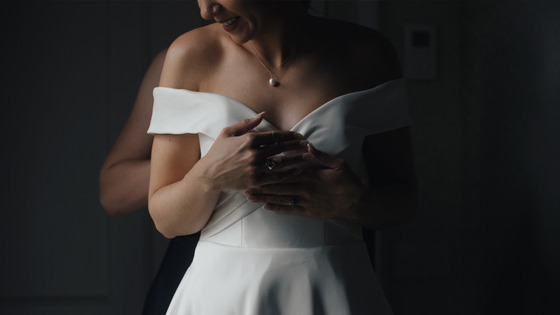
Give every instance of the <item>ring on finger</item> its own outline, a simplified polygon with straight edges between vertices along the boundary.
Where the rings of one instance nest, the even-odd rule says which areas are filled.
[[[267,170],[271,171],[279,164],[273,159],[266,159],[265,162],[265,166],[269,169]]]
[[[297,199],[296,197],[292,197],[290,200],[290,208],[294,208],[297,204]]]

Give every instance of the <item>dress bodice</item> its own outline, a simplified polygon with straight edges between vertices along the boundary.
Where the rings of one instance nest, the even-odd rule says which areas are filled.
[[[301,119],[291,130],[299,132],[318,149],[344,159],[352,171],[366,182],[364,161],[362,155],[362,146],[364,138],[368,135],[403,127],[409,124],[409,117],[404,84],[404,80],[399,79],[387,82],[370,89],[342,95],[335,98],[322,105]],[[201,234],[201,239],[226,245],[242,247],[310,247],[357,242],[361,241],[361,232],[360,227],[344,220],[321,220],[297,215],[271,212],[263,209],[261,205],[249,202],[240,191],[223,192],[212,216]],[[206,154],[223,128],[245,119],[254,117],[257,113],[239,101],[223,95],[162,87],[156,87],[154,91],[154,104],[151,122],[148,134],[199,134],[201,157]],[[264,119],[254,131],[270,131],[279,129]]]

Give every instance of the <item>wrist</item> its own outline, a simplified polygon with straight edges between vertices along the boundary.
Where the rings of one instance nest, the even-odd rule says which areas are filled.
[[[365,209],[364,205],[367,204],[367,200],[369,195],[369,188],[363,185],[357,185],[349,194],[349,199],[347,211],[347,219],[359,223],[363,221]]]
[[[200,188],[203,192],[208,193],[214,192],[219,190],[214,181],[211,175],[211,171],[210,166],[207,166],[207,164],[212,165],[212,163],[207,163],[206,159],[201,158],[185,176],[185,180],[187,178]]]

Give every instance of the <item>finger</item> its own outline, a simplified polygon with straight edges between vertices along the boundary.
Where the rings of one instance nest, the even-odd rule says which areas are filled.
[[[265,209],[270,211],[286,213],[298,213],[302,212],[303,208],[299,206],[289,206],[271,203],[264,203],[266,204],[262,207]]]
[[[259,188],[268,186],[280,184],[285,185],[297,185],[301,186],[302,182],[298,172],[294,174],[288,174],[282,175],[285,177],[280,178],[280,176],[270,179],[265,178],[271,173],[262,176],[259,180],[260,184],[247,189],[243,191],[243,194],[247,196],[252,194],[256,194],[260,193]],[[298,192],[298,190],[289,191],[294,194]],[[275,188],[270,188],[266,190],[269,191],[273,190]],[[275,176],[274,174],[269,176]]]
[[[271,132],[261,132],[256,135],[253,144],[258,147],[273,144],[277,142],[281,142],[285,141],[303,139],[302,135],[298,133],[290,131],[273,131]]]
[[[284,182],[293,181],[295,180],[293,179],[301,174],[301,170],[296,168],[291,168],[279,170],[272,172],[270,171],[264,166],[262,179],[261,177],[259,186],[278,183]]]
[[[268,146],[263,148],[260,152],[260,156],[264,158],[276,155],[280,153],[293,151],[300,152],[307,152],[308,141],[304,140],[291,140],[289,141],[282,141],[276,142]]]
[[[298,167],[300,164],[308,162],[307,161],[303,159],[302,155],[304,154],[300,153],[288,156],[279,156],[271,157],[266,160],[269,160],[274,161],[273,165],[274,165],[273,169],[280,169],[290,167]],[[264,163],[267,164],[269,163]],[[273,171],[275,170],[270,170]]]
[[[297,155],[285,156],[279,156],[277,161],[280,167],[296,167],[308,161],[303,159],[303,154],[295,154]]]
[[[247,199],[252,202],[257,203],[262,203],[264,204],[269,203],[287,206],[291,208],[291,201],[294,200],[294,196],[280,195],[271,195],[261,194],[257,194],[255,195],[251,195],[247,196]]]
[[[333,169],[337,169],[341,168],[343,164],[343,160],[324,152],[317,149],[309,142],[308,149],[308,153],[303,154],[302,158],[306,160],[314,162],[325,167]]]
[[[301,191],[301,187],[296,183],[279,183],[277,184],[273,184],[263,185],[259,187],[250,188],[243,193],[248,196],[253,195],[296,195]]]
[[[224,128],[223,132],[228,136],[239,136],[244,134],[258,126],[262,122],[263,118],[265,112],[260,112],[257,116],[243,120],[235,124],[228,127]]]
[[[254,196],[249,196],[248,200],[255,203],[259,203],[264,204],[265,209],[269,210],[278,211],[297,211],[301,212],[305,209],[299,202],[299,196],[287,196],[265,195],[256,195]]]

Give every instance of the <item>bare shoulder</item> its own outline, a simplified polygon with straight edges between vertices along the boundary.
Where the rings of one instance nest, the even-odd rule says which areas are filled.
[[[153,59],[151,65],[155,66],[153,67],[158,67],[160,70],[163,66],[164,61],[168,50],[168,48],[164,48],[166,49],[162,49]]]
[[[336,57],[352,75],[361,77],[365,84],[371,87],[390,80],[402,77],[399,59],[394,46],[390,40],[382,33],[373,29],[360,25],[344,21],[328,19],[322,19],[318,22],[323,24],[325,40],[329,46],[329,50],[336,52]]]
[[[198,28],[183,34],[174,41],[169,48],[166,55],[160,82],[160,86],[185,89],[198,91],[201,84],[213,70],[217,64],[223,53],[223,35],[216,31],[215,25],[210,25]]]

